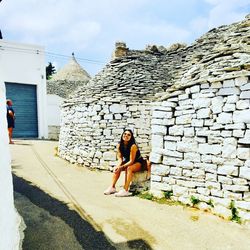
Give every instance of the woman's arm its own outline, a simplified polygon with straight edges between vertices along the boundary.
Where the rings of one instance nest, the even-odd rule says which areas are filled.
[[[117,154],[118,162],[117,166],[113,169],[114,173],[116,173],[122,169],[121,166],[123,161],[123,157],[120,150],[120,144],[118,144],[117,147]]]
[[[130,152],[130,160],[128,162],[121,166],[122,169],[124,169],[133,164],[135,160],[136,154],[136,153],[138,149],[136,145],[137,144],[133,144],[131,147]]]

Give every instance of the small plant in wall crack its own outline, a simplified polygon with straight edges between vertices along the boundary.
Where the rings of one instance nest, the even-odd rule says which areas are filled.
[[[138,196],[141,198],[149,200],[153,200],[154,196],[148,192],[141,192],[143,193],[138,193]]]
[[[231,200],[230,207],[232,214],[231,221],[235,221],[240,224],[241,224],[241,219],[238,215],[238,212],[236,206],[235,208],[235,203],[236,202],[232,201]]]
[[[163,193],[165,198],[168,199],[170,199],[173,194],[173,191],[164,191]]]
[[[208,205],[212,207],[214,207],[214,205],[211,199],[207,202],[206,201],[207,205]]]
[[[192,206],[194,206],[200,203],[200,200],[194,196],[192,195],[190,198],[190,200],[192,204]]]
[[[150,193],[146,191],[146,192],[137,193],[136,195],[141,198],[144,199],[145,199],[149,200],[154,201],[160,204],[164,204],[172,206],[173,205],[179,205],[184,206],[184,204],[182,204],[182,203],[178,201],[174,201],[169,198],[167,198],[172,196],[172,192],[170,191],[164,192],[164,197],[160,198],[152,196],[154,195]]]

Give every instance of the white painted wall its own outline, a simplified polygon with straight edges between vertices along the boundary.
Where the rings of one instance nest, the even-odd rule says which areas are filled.
[[[0,74],[0,138],[0,250],[14,250],[19,249],[19,245],[20,239],[19,230],[20,218],[15,209],[14,205],[13,190],[13,186],[11,172],[10,157],[10,153],[8,141],[7,127],[6,114],[6,107],[5,86]]]
[[[48,94],[47,97],[47,110],[48,126],[60,126],[60,107],[62,103],[63,99],[57,95]]]
[[[47,104],[46,89],[45,54],[44,47],[35,45],[23,44],[0,40],[0,73],[4,82],[12,82],[24,84],[32,84],[37,85],[37,94],[38,128],[38,132],[39,138],[47,138],[48,134],[47,118],[46,113]]]

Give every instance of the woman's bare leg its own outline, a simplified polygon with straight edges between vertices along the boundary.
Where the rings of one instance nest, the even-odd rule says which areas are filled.
[[[119,170],[113,174],[112,181],[112,187],[115,188],[115,186],[120,176],[121,172],[121,170]]]
[[[128,191],[130,184],[132,180],[133,174],[135,172],[137,172],[141,170],[141,163],[138,162],[132,165],[127,168],[127,179],[125,184],[124,187],[125,190]]]
[[[127,169],[125,169],[125,177],[124,186],[126,184],[127,180]]]

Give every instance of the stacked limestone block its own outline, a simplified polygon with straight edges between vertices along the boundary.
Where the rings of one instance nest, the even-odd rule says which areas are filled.
[[[239,108],[239,105],[246,105],[248,98],[244,99],[241,95],[246,96],[248,90],[241,89],[237,81],[242,78],[247,79],[250,66],[249,30],[250,24],[249,16],[241,22],[211,30],[189,46],[178,45],[167,48],[151,46],[142,51],[130,50],[123,46],[122,54],[116,53],[114,59],[98,74],[91,80],[86,88],[80,88],[69,98],[64,103],[62,109],[62,120],[59,143],[59,153],[61,157],[73,162],[81,163],[87,166],[105,169],[115,164],[115,148],[124,127],[134,127],[136,138],[143,140],[139,145],[143,152],[148,153],[151,141],[151,127],[149,122],[152,118],[152,137],[153,151],[151,157],[154,164],[152,183],[154,190],[164,190],[164,186],[171,186],[172,176],[176,176],[172,183],[182,190],[183,186],[179,185],[179,181],[183,181],[183,171],[188,175],[192,174],[193,180],[197,180],[196,184],[201,183],[201,190],[211,190],[205,184],[207,171],[193,164],[210,164],[218,169],[218,162],[201,162],[205,156],[226,159],[225,151],[226,143],[236,148],[238,153],[245,150],[239,140],[244,138],[248,124],[245,122],[223,123],[226,118],[230,121],[230,117],[236,116],[237,112],[246,111]],[[206,153],[201,158],[201,152],[183,152],[177,150],[176,142],[182,142],[196,148],[208,147],[213,153]],[[184,153],[191,159],[197,159],[185,171],[179,166],[166,164],[166,158],[172,158],[176,161],[185,161]],[[151,117],[150,112],[150,106],[157,98],[169,100],[158,105]],[[220,106],[216,103],[223,102],[221,114],[215,111],[208,105],[213,100],[214,107]],[[228,190],[228,194],[241,192],[242,199],[246,199],[248,191],[238,191]],[[233,124],[243,123],[244,127],[229,128],[225,126]],[[200,86],[198,91],[188,93],[192,86]],[[197,191],[197,187],[192,184],[188,189],[185,185],[185,189]],[[232,104],[231,95],[239,99]],[[217,197],[219,202],[223,197],[212,195],[210,191],[209,196]],[[197,141],[190,143],[191,137],[197,137]],[[172,149],[164,149],[165,145],[173,145]],[[164,151],[173,154],[164,158]],[[222,184],[217,184],[217,180],[209,183],[215,183],[221,188]],[[232,131],[232,142],[228,130]],[[208,142],[207,131],[211,131]],[[184,198],[189,199],[181,194],[178,199]],[[234,87],[228,87],[233,81]],[[243,104],[238,103],[236,108],[237,101],[245,102]],[[246,189],[248,182],[242,185]],[[242,82],[244,88],[249,86]],[[192,104],[196,98],[198,103]],[[237,158],[237,162],[245,160]],[[222,206],[215,207],[222,210]],[[224,138],[229,140],[224,143]],[[231,110],[235,105],[235,111]],[[228,211],[227,205],[224,211]],[[229,101],[225,100],[228,95]],[[201,94],[201,98],[196,97]],[[238,137],[241,133],[242,138]],[[169,141],[173,143],[164,143]]]
[[[59,140],[59,153],[62,158],[88,166],[107,169],[109,165],[113,166],[115,159],[115,147],[124,128],[133,128],[140,149],[144,155],[149,154],[150,150],[150,123],[151,117],[150,110],[150,106],[156,95],[164,91],[173,83],[174,79],[180,79],[179,71],[183,60],[190,63],[193,51],[192,45],[185,52],[183,46],[177,46],[169,50],[158,50],[153,46],[141,51],[124,49],[121,57],[116,57],[98,74],[85,86],[80,87],[72,96],[66,99],[62,106],[60,135]],[[113,107],[117,107],[118,111]]]
[[[156,93],[165,91],[167,87],[166,83],[170,78],[163,66],[166,61],[164,54],[152,51],[145,51],[139,52],[125,49],[123,54],[116,53],[116,57],[98,74],[90,81],[87,87],[81,87],[69,98],[62,104],[61,127],[59,141],[59,153],[61,157],[70,161],[94,168],[107,169],[114,166],[116,161],[116,146],[124,129],[129,128],[133,129],[138,145],[143,155],[149,155],[150,151],[151,131],[150,127],[151,113],[151,103]]]
[[[172,85],[166,92],[161,94],[160,102],[155,103],[152,119],[152,146],[151,161],[153,162],[152,173],[151,191],[156,194],[163,191],[173,193],[172,198],[191,205],[194,200],[199,201],[197,206],[203,209],[207,209],[225,218],[231,218],[236,215],[240,217],[242,221],[250,222],[250,107],[250,45],[249,41],[250,33],[249,15],[244,21],[228,26],[223,26],[208,33],[201,38],[203,44],[213,43],[215,45],[207,50],[199,50],[200,59],[188,69],[180,80]]]
[[[151,107],[145,103],[141,103],[141,105],[126,102],[120,103],[110,99],[111,100],[105,100],[89,105],[84,104],[71,106],[65,106],[63,110],[62,119],[63,127],[61,128],[60,137],[59,145],[60,151],[60,156],[72,162],[95,168],[108,169],[116,164],[116,146],[124,129],[129,128],[133,129],[138,144],[143,154],[149,154],[150,148],[150,116]]]
[[[190,205],[194,200],[199,201],[197,206],[203,209],[208,209],[221,216],[227,218],[232,217],[232,211],[236,212],[242,221],[250,222],[250,106],[250,45],[249,41],[250,33],[250,24],[249,15],[242,22],[220,27],[209,32],[199,39],[204,46],[200,46],[193,58],[198,60],[183,71],[182,78],[169,87],[167,91],[158,95],[160,102],[156,103],[152,114],[152,146],[151,161],[153,162],[152,173],[151,191],[156,194],[163,191],[173,193],[172,198]]]
[[[151,186],[152,192],[160,191],[173,191],[173,198],[187,204],[191,204],[191,196],[195,197],[201,201],[198,205],[200,208],[212,210],[215,214],[228,218],[232,217],[232,200],[239,216],[244,221],[250,221],[250,105],[250,72],[242,72],[243,76],[227,79],[221,78],[208,83],[198,84],[173,92],[168,99],[155,106],[152,116],[152,147],[151,160],[154,164],[152,168]]]
[[[171,94],[174,96],[154,107],[152,123],[152,147],[151,160],[153,164],[151,190],[173,191],[173,198],[190,205],[190,197],[194,196],[202,202],[198,205],[202,208],[210,209],[215,213],[227,218],[232,215],[230,205],[233,200],[241,218],[250,221],[250,120],[250,89],[249,72],[248,76],[235,78],[204,84],[199,84]]]

